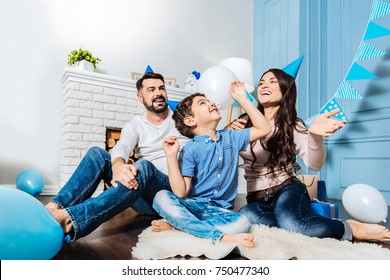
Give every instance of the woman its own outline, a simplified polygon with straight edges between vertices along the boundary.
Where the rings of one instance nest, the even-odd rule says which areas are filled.
[[[247,182],[247,205],[240,209],[240,212],[248,217],[252,224],[262,224],[282,228],[309,236],[323,238],[330,237],[342,240],[377,240],[383,242],[390,241],[390,231],[384,226],[373,224],[367,224],[352,220],[339,220],[326,218],[310,212],[311,206],[310,198],[305,185],[296,178],[296,155],[298,154],[310,169],[319,171],[324,164],[326,153],[322,137],[327,137],[343,127],[346,123],[329,117],[337,114],[338,110],[322,114],[315,118],[310,128],[307,130],[302,120],[297,117],[296,106],[297,92],[294,78],[280,69],[270,69],[261,76],[257,92],[260,110],[271,125],[272,131],[268,136],[251,144],[246,151],[240,154],[244,161],[245,175]],[[232,129],[240,129],[253,126],[245,115],[228,126]]]

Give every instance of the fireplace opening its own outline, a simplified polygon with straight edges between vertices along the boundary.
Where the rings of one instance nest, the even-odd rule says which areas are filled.
[[[121,133],[121,129],[119,128],[108,128],[107,126],[106,131],[106,143],[105,148],[111,155],[113,147],[116,145],[120,138]],[[128,159],[128,164],[132,164],[138,160],[137,154],[136,154],[134,150],[133,150]],[[105,183],[104,186],[104,188],[105,190],[109,188],[111,186]]]

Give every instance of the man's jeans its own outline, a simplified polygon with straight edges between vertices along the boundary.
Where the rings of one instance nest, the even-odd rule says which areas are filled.
[[[277,227],[285,229],[289,231],[297,232],[308,236],[322,238],[334,238],[344,240],[352,240],[352,230],[349,224],[345,221],[331,219],[315,214],[311,212],[311,203],[310,198],[307,192],[306,186],[299,182],[286,186],[276,193],[249,204],[241,208],[239,212],[246,215],[252,224],[263,224],[272,227]]]
[[[69,215],[73,225],[74,233],[70,240],[73,241],[90,233],[103,223],[129,207],[131,207],[140,214],[153,215],[157,215],[152,206],[153,200],[156,193],[161,190],[170,190],[169,180],[167,175],[157,170],[153,164],[146,160],[139,160],[134,164],[138,169],[138,173],[136,177],[139,185],[137,190],[131,190],[119,183],[117,188],[111,187],[96,197],[91,197],[102,180],[109,184],[112,179],[111,158],[110,154],[103,149],[96,147],[90,148],[69,180],[55,197],[51,200],[66,210]]]
[[[170,191],[163,190],[158,192],[154,199],[153,206],[156,211],[170,224],[176,228],[191,234],[202,238],[211,239],[213,243],[219,241],[224,234],[234,234],[248,232],[250,228],[249,220],[243,215],[237,212],[233,212],[227,209],[221,207],[212,202],[208,203],[201,203],[189,198],[184,199],[177,196]]]

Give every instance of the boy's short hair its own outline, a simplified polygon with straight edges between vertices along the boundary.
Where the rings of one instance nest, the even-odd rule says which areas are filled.
[[[153,73],[149,72],[145,74],[138,80],[137,80],[136,84],[137,92],[139,92],[143,87],[143,81],[147,79],[157,79],[161,80],[165,85],[165,83],[164,79],[162,75],[158,73]]]
[[[194,98],[198,96],[202,96],[205,97],[205,95],[201,93],[198,92],[184,98],[177,106],[174,112],[172,117],[174,120],[176,129],[183,135],[191,139],[195,137],[195,135],[191,129],[184,123],[184,119],[188,116],[194,116],[192,110],[192,106]]]

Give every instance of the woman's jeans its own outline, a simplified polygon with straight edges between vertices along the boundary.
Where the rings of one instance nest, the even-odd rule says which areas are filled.
[[[96,197],[91,197],[102,180],[108,184],[112,181],[111,157],[109,153],[103,149],[96,147],[92,147],[88,151],[69,180],[51,201],[65,209],[70,217],[74,231],[74,235],[70,238],[73,241],[90,233],[103,223],[129,207],[131,207],[140,214],[153,215],[157,215],[152,206],[153,200],[156,193],[161,190],[170,190],[169,180],[167,175],[157,170],[153,164],[146,160],[138,160],[134,165],[139,169],[136,177],[138,182],[138,189],[134,190],[127,188],[118,182],[118,187],[111,187],[100,194]]]
[[[261,224],[285,229],[289,231],[297,232],[312,237],[325,238],[329,237],[344,240],[352,240],[352,232],[351,228],[347,222],[334,219],[330,219],[313,213],[311,213],[311,202],[305,185],[299,182],[283,187],[279,192],[262,198],[241,208],[239,212],[247,216],[252,224]]]
[[[206,203],[196,202],[195,200],[188,198],[184,199],[177,196],[170,191],[162,190],[157,193],[154,199],[153,206],[156,211],[170,224],[176,228],[201,238],[211,239],[214,244],[221,239],[224,234],[234,234],[248,232],[250,228],[250,224],[247,218],[242,214],[223,208],[212,202]]]

